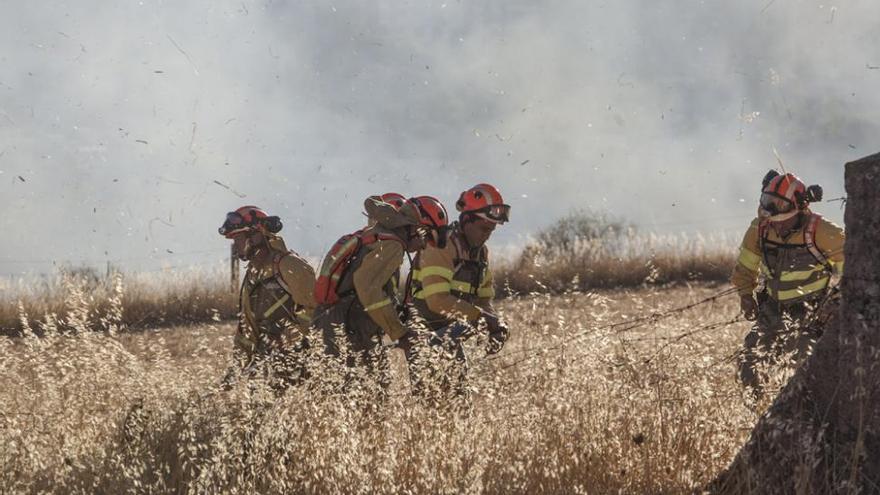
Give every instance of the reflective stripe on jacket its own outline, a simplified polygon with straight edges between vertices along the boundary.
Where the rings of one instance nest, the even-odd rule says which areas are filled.
[[[788,303],[802,300],[828,288],[832,273],[842,274],[844,261],[843,257],[844,233],[841,228],[818,215],[806,212],[791,233],[784,238],[780,237],[773,228],[761,226],[758,218],[754,220],[743,238],[738,259],[731,278],[731,283],[738,288],[741,295],[750,295],[757,286],[759,275],[764,277],[766,289],[772,298],[782,303]],[[814,223],[812,233],[814,250],[808,243],[810,222]]]
[[[476,321],[482,313],[481,308],[488,308],[495,295],[492,274],[488,265],[488,250],[485,246],[475,249],[468,249],[463,233],[457,227],[451,234],[445,248],[429,247],[419,253],[414,261],[411,292],[415,308],[432,329],[438,329],[459,320]]]
[[[269,266],[258,267],[250,263],[247,268],[241,288],[240,299],[239,324],[235,340],[235,344],[249,352],[272,346],[284,345],[285,341],[300,341],[305,335],[311,319],[311,313],[315,305],[313,297],[314,270],[305,260],[287,249],[280,237],[275,236],[268,241],[273,258]]]

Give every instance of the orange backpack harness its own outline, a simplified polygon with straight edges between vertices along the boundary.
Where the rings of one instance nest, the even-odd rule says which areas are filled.
[[[341,294],[338,293],[340,284],[363,248],[379,241],[391,240],[399,243],[405,248],[406,243],[398,236],[386,233],[366,232],[362,229],[344,236],[335,243],[323,260],[320,271],[316,280],[314,295],[317,304],[333,304],[339,301]]]
[[[804,244],[795,247],[805,247],[818,263],[826,267],[831,272],[832,268],[828,259],[816,245],[815,240],[815,236],[819,220],[821,219],[821,215],[815,213],[811,213],[804,231]],[[758,227],[759,237],[761,245],[762,256],[769,271],[771,269],[769,261],[767,259],[767,250],[764,245],[769,244],[779,245],[780,244],[768,240],[768,222],[761,222]]]

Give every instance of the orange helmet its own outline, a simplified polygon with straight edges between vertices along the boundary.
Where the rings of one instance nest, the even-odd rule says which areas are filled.
[[[460,197],[456,203],[456,209],[463,215],[472,215],[494,223],[504,223],[509,221],[510,206],[505,203],[500,193],[494,186],[483,183],[475,186],[461,193]]]
[[[431,245],[437,246],[441,249],[445,247],[446,239],[446,233],[448,226],[448,214],[444,205],[437,199],[431,196],[417,196],[406,201],[417,209],[419,220],[417,231],[422,238],[428,237],[427,242]],[[424,232],[428,228],[431,232]]]
[[[383,202],[388,203],[392,205],[398,209],[406,202],[406,198],[402,195],[398,193],[392,192],[387,193],[383,194],[379,197]]]
[[[249,232],[262,227],[271,233],[276,233],[281,230],[282,224],[279,217],[275,216],[270,216],[263,210],[257,206],[247,205],[239,208],[232,212],[227,213],[226,219],[222,226],[217,231],[229,239],[240,233]]]
[[[788,173],[778,175],[772,178],[763,189],[760,201],[760,207],[766,217],[790,216],[798,210],[806,208],[809,202],[807,196],[807,188],[803,182],[793,174]]]

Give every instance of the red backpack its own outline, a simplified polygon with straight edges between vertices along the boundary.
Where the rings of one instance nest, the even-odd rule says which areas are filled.
[[[333,245],[323,261],[315,283],[314,296],[317,304],[335,304],[339,299],[338,288],[352,261],[362,248],[382,240],[392,240],[405,245],[404,241],[395,235],[385,233],[367,232],[360,230],[343,236]]]

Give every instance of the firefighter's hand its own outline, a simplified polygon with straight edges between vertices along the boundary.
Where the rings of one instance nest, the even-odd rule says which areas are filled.
[[[490,355],[500,352],[509,336],[509,329],[502,323],[498,322],[496,327],[492,329],[491,328],[488,336],[489,337],[486,348],[486,353]]]
[[[747,295],[742,295],[741,297],[740,304],[741,310],[746,320],[750,321],[754,321],[757,319],[758,311],[758,306],[757,302],[751,294]]]

